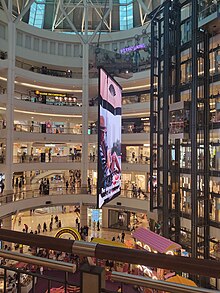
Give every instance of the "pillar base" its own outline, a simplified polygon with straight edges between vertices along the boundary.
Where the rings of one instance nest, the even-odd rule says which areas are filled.
[[[89,293],[87,292],[94,293],[101,293],[101,289],[105,289],[105,269],[100,267],[94,266],[90,266],[89,264],[85,264],[81,266],[80,270],[80,274],[81,286],[80,293]]]
[[[79,190],[81,194],[87,194],[88,193],[88,189],[86,185],[82,185]]]
[[[82,227],[87,226],[87,206],[84,206],[82,203],[80,206],[80,226]]]
[[[3,195],[4,195],[3,200],[5,203],[8,203],[13,201],[14,194],[14,190],[4,190]]]

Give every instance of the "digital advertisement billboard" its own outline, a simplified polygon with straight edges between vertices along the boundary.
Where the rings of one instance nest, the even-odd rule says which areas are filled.
[[[98,174],[97,191],[98,201],[97,205],[99,209],[105,204],[120,194],[121,190],[121,112],[122,90],[120,86],[104,69],[100,68],[99,71],[99,108],[98,131]]]

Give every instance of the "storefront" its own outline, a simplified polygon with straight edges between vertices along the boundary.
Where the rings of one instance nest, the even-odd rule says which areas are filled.
[[[96,188],[97,184],[97,171],[95,170],[88,170],[88,176],[91,180],[91,182],[90,182],[92,186],[93,189]]]
[[[103,227],[107,228],[130,231],[143,225],[147,226],[148,224],[147,215],[144,213],[138,212],[128,211],[121,209],[114,209],[104,208],[102,213],[103,217]]]
[[[140,186],[141,190],[145,192],[147,189],[147,182],[148,174],[140,172],[139,173],[133,172],[129,173],[122,173],[122,192],[124,192],[124,194],[123,195],[127,197],[132,197],[132,185],[136,185],[138,189]]]
[[[88,219],[87,217],[88,221],[88,226],[94,229],[96,228],[97,224],[98,220],[99,221],[99,225],[102,226],[102,209],[98,209],[88,208],[87,211]]]
[[[57,93],[46,92],[42,92],[38,90],[34,91],[35,96],[31,96],[32,102],[37,102],[50,105],[67,106],[80,106],[81,104],[80,102],[80,105],[77,101],[77,97],[73,97],[69,95],[65,94]]]
[[[130,163],[136,163],[145,164],[150,162],[150,146],[149,144],[146,144],[142,145],[122,145],[122,157],[123,161]]]
[[[130,230],[130,212],[126,211],[118,210],[109,209],[108,212],[108,228],[123,230]]]

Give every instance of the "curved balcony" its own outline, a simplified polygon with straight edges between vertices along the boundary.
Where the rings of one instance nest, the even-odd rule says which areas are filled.
[[[31,142],[35,141],[45,143],[48,141],[51,143],[73,143],[77,144],[82,143],[82,135],[80,134],[61,134],[59,135],[55,134],[39,133],[25,132],[15,131],[14,134],[14,142],[20,142],[18,143],[27,142]]]
[[[2,218],[10,214],[16,213],[19,211],[33,209],[40,207],[46,206],[65,205],[77,205],[81,203],[91,206],[95,207],[97,200],[95,195],[96,193],[96,188],[93,189],[93,194],[81,193],[77,191],[73,192],[71,188],[66,190],[66,188],[62,186],[58,186],[54,188],[50,188],[49,195],[45,195],[39,194],[39,189],[23,190],[18,190],[11,194],[0,197],[0,212]],[[117,208],[117,202],[120,201],[122,206],[132,211],[138,210],[143,211],[149,211],[149,195],[146,193],[136,196],[132,195],[132,191],[123,191],[122,189],[122,194],[106,206],[107,207],[109,206]],[[144,201],[146,204],[142,205]]]
[[[14,156],[13,158],[13,162],[14,164],[21,163],[62,163],[77,162],[81,162],[81,155],[73,156],[75,155],[59,156],[57,155],[49,157],[41,156],[43,154],[38,154],[40,155],[28,155]]]
[[[79,154],[76,156],[71,155],[63,156],[52,156],[49,158],[48,154],[40,154],[38,155],[26,155],[14,156],[13,159],[14,167],[14,171],[25,171],[37,169],[38,170],[71,170],[74,163],[74,168],[81,168],[81,155]],[[150,162],[148,157],[138,157],[133,160],[132,161],[130,157],[122,158],[122,170],[126,172],[127,171],[142,172],[149,172],[150,166]],[[94,158],[88,157],[89,168],[95,170],[97,167],[97,157]],[[4,156],[1,156],[0,164],[4,167],[5,160]]]
[[[41,113],[46,113],[55,114],[58,118],[58,115],[71,119],[72,118],[82,118],[82,103],[81,98],[77,98],[70,94],[66,94],[62,99],[54,94],[55,95],[42,98],[42,97],[37,95],[33,92],[28,94],[27,93],[15,92],[15,100],[14,102],[16,110],[15,109],[15,114],[21,110],[24,111],[37,112],[32,114],[32,116],[37,114],[42,115]],[[149,116],[150,101],[149,103],[149,96],[147,93],[139,96],[137,92],[134,97],[134,95],[123,97],[122,104],[123,113],[122,115],[124,119],[134,117],[142,117],[147,120]],[[93,121],[97,121],[98,109],[98,103],[97,99],[91,99],[89,102],[89,118]],[[3,105],[7,103],[7,94],[0,94],[0,101]]]
[[[15,92],[15,99],[27,102],[31,102],[33,103],[46,105],[55,106],[76,107],[80,107],[82,106],[82,102],[80,98],[79,102],[78,99],[71,94],[62,95],[65,96],[61,98],[60,95],[55,93],[47,98],[46,99],[39,95],[32,93],[28,93],[30,94]]]

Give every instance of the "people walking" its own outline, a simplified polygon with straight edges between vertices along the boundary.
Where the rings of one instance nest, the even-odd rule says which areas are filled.
[[[47,232],[47,227],[46,222],[44,222],[43,227],[43,232]]]
[[[41,231],[41,227],[40,222],[37,227],[37,231],[39,235]]]
[[[124,230],[121,235],[121,242],[124,243],[125,237],[125,235]]]

